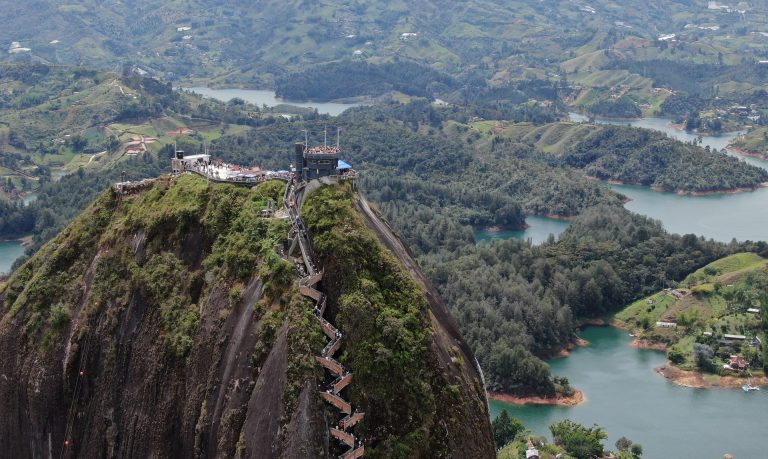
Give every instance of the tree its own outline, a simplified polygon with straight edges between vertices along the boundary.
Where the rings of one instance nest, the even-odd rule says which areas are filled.
[[[632,441],[627,438],[623,436],[617,440],[615,444],[616,448],[620,451],[628,451],[632,445]]]
[[[602,457],[604,452],[603,446],[601,442],[607,438],[607,435],[603,429],[597,426],[589,428],[583,426],[570,420],[566,419],[550,425],[550,430],[557,445],[561,446],[571,455],[578,459],[589,459],[593,457]]]
[[[678,347],[673,346],[669,349],[667,353],[667,357],[672,363],[677,364],[683,363],[685,360],[685,352]]]
[[[700,114],[696,111],[691,111],[688,115],[685,121],[684,127],[686,131],[690,131],[694,130],[698,128],[700,124]]]
[[[81,152],[88,144],[88,139],[79,135],[71,136],[70,142],[72,149],[76,152]]]
[[[709,127],[712,132],[716,134],[720,134],[722,131],[723,127],[723,123],[721,119],[719,118],[715,118],[709,122]]]
[[[623,436],[618,440],[616,441],[615,445],[617,449],[620,453],[618,457],[621,458],[629,458],[630,453],[632,459],[639,459],[643,452],[642,445],[634,443],[629,439]]]
[[[697,366],[701,369],[705,371],[711,371],[713,368],[713,364],[712,360],[714,356],[714,352],[712,348],[705,344],[698,343],[694,343],[694,355]]]
[[[510,417],[506,410],[502,410],[502,411],[497,418],[493,420],[492,425],[497,448],[501,448],[514,440],[517,435],[525,429],[525,428],[521,421],[513,417]]]
[[[763,368],[766,373],[768,373],[768,295],[763,295],[761,298],[761,320],[763,332],[763,341],[762,345],[763,355]]]

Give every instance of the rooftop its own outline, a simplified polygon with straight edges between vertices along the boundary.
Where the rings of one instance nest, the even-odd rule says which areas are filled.
[[[331,146],[317,146],[313,147],[309,147],[305,149],[305,153],[311,155],[332,155],[337,154],[341,151],[339,147]]]

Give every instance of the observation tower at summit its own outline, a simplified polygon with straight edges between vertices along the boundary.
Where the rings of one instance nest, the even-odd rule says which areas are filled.
[[[307,142],[295,144],[295,156],[294,160],[296,177],[298,181],[308,181],[325,177],[338,176],[346,178],[354,178],[355,172],[348,163],[340,159],[341,150],[339,146],[338,133],[336,146],[328,146],[327,141],[321,146],[317,146],[309,147]]]

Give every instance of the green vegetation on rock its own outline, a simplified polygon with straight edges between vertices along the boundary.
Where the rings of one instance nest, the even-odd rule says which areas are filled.
[[[366,450],[366,456],[406,458],[424,454],[442,455],[456,449],[467,450],[468,445],[455,446],[453,439],[446,437],[444,423],[452,429],[473,429],[467,422],[477,413],[466,413],[459,399],[477,396],[442,374],[432,347],[433,337],[437,332],[425,293],[393,254],[383,246],[354,209],[354,196],[349,185],[324,186],[308,195],[301,212],[311,234],[318,257],[324,268],[324,286],[329,296],[329,307],[336,324],[344,334],[345,350],[340,360],[354,370],[355,383],[351,395],[352,402],[367,414],[362,426],[363,435],[374,445]]]

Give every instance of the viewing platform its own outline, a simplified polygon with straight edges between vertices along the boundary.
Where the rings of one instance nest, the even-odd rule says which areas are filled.
[[[338,144],[334,146],[323,145],[310,147],[304,143],[297,143],[295,146],[295,173],[298,180],[302,182],[325,177],[336,178],[340,180],[347,180],[357,178],[357,172],[352,168],[350,164],[340,158],[341,150]]]
[[[258,167],[247,167],[226,163],[220,160],[213,160],[209,154],[184,155],[183,151],[177,151],[176,156],[172,161],[172,173],[177,174],[188,172],[200,175],[211,181],[219,183],[228,183],[249,186],[253,186],[271,180],[278,180],[289,182],[293,177],[293,173],[286,170],[275,171],[267,170],[262,170]]]

